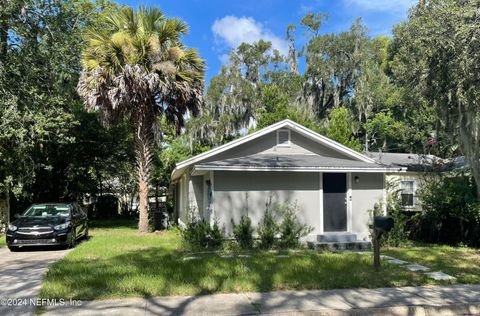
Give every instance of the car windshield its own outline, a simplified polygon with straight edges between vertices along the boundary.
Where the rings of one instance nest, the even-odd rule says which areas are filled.
[[[70,215],[70,209],[68,205],[33,205],[23,213],[23,216],[30,217],[39,217],[60,216],[65,216],[65,217]]]

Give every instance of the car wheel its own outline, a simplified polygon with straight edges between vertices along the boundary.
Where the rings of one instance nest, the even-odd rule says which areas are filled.
[[[75,247],[77,243],[76,233],[75,230],[72,233],[72,239],[70,244],[70,248],[75,248]]]
[[[18,250],[18,248],[16,247],[12,247],[14,246],[10,247],[12,246],[8,246],[8,249],[12,252],[17,252]]]
[[[86,240],[88,240],[88,236],[89,232],[88,224],[85,229],[84,238]]]

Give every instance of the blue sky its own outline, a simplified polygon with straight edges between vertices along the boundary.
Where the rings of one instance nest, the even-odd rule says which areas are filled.
[[[369,29],[369,35],[390,35],[392,26],[407,18],[408,8],[415,4],[416,0],[258,0],[242,0],[238,1],[228,0],[221,1],[215,0],[119,0],[120,3],[136,7],[140,5],[151,6],[158,6],[168,17],[178,17],[187,22],[190,28],[190,33],[184,38],[184,42],[187,46],[197,48],[207,64],[207,84],[211,77],[217,74],[230,49],[235,47],[243,41],[252,42],[261,38],[272,41],[275,47],[282,51],[286,51],[285,30],[288,24],[293,23],[298,24],[306,12],[326,12],[329,16],[327,21],[322,27],[322,32],[339,32],[348,29],[351,24],[357,17],[361,17],[364,23]],[[300,40],[303,32],[300,28],[296,31]]]

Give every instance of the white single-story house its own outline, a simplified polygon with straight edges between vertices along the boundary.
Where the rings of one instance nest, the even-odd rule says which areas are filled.
[[[422,210],[421,201],[417,196],[417,191],[423,186],[429,171],[433,171],[434,167],[441,159],[433,155],[426,155],[406,153],[395,153],[373,152],[368,152],[367,155],[372,158],[378,163],[392,167],[405,168],[405,172],[400,173],[396,172],[386,172],[387,193],[394,194],[399,194],[403,204],[405,211],[411,211],[418,212]]]
[[[368,226],[371,221],[371,213],[376,203],[385,205],[386,193],[386,173],[395,172],[404,172],[405,168],[384,165],[365,155],[353,150],[290,120],[285,120],[193,157],[177,164],[171,176],[175,201],[175,210],[180,226],[186,221],[188,211],[194,210],[202,218],[213,223],[215,218],[229,235],[232,231],[232,220],[237,223],[242,215],[248,215],[255,225],[261,221],[266,205],[270,199],[279,203],[297,203],[299,207],[298,220],[314,228],[308,239],[322,241],[369,241],[370,235]]]
[[[410,212],[418,212],[422,211],[422,202],[418,195],[419,190],[423,187],[428,179],[433,173],[457,171],[468,168],[464,156],[450,159],[443,159],[434,155],[426,154],[402,153],[370,152],[365,154],[370,157],[380,164],[393,168],[402,168],[406,172],[386,172],[387,193],[392,194],[399,194],[405,211]]]

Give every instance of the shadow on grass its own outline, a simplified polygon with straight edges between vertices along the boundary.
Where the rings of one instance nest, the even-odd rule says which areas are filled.
[[[425,284],[424,276],[395,266],[384,265],[382,273],[375,273],[370,259],[358,254],[344,254],[326,253],[320,254],[309,252],[305,255],[295,255],[285,258],[280,258],[270,253],[257,253],[248,258],[223,258],[214,254],[201,255],[198,259],[186,260],[174,250],[159,246],[132,251],[107,258],[96,257],[93,253],[91,257],[77,259],[66,258],[51,267],[42,290],[42,297],[51,298],[70,298],[87,300],[124,297],[144,297],[178,295],[197,295],[217,293],[248,292],[264,292],[276,290],[293,290],[388,287]]]
[[[420,273],[410,272],[403,268],[384,263],[382,271],[378,273],[373,270],[371,257],[350,253],[321,253],[307,252],[281,259],[273,253],[252,253],[250,258],[222,258],[214,254],[206,254],[197,259],[184,261],[183,257],[171,249],[159,246],[99,259],[85,258],[74,260],[66,258],[61,264],[54,265],[48,275],[47,282],[42,290],[42,297],[51,298],[72,298],[84,300],[112,298],[142,297],[147,299],[147,312],[159,314],[181,314],[188,313],[190,307],[211,302],[203,294],[246,292],[261,292],[252,295],[249,303],[240,303],[237,309],[234,304],[230,307],[236,310],[241,310],[248,304],[253,308],[261,310],[277,309],[300,310],[312,302],[322,302],[324,308],[338,308],[338,302],[356,308],[367,306],[387,306],[402,305],[409,306],[418,304],[419,296],[408,291],[394,289],[374,290],[380,287],[393,287],[425,284],[425,277]],[[435,295],[442,300],[452,299],[452,292],[447,288],[436,291]],[[109,304],[91,308],[96,308],[93,312],[115,308],[124,308],[120,301],[118,306]],[[469,301],[472,292],[461,292],[455,294],[456,299]],[[195,295],[188,298],[174,300],[164,297],[170,295]],[[279,290],[308,290],[299,292],[267,293]],[[344,291],[336,290],[324,292],[312,291],[317,289],[349,289]]]
[[[89,221],[90,227],[93,228],[131,228],[135,229],[138,228],[138,219],[134,218],[127,218],[123,217],[125,218],[105,219],[93,219]]]

